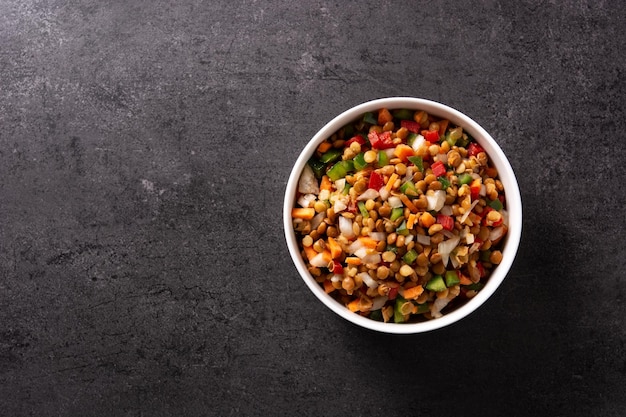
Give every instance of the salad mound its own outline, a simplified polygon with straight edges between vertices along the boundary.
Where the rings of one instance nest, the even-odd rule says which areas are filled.
[[[476,295],[484,286],[492,271],[502,260],[501,246],[508,226],[504,188],[484,149],[461,127],[422,111],[383,108],[375,112],[370,112],[340,129],[320,144],[304,168],[299,179],[295,206],[291,214],[300,250],[310,273],[325,291],[353,312],[379,321],[400,323],[436,319]]]

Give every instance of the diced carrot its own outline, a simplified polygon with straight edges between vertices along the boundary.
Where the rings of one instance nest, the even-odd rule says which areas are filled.
[[[472,283],[472,282],[468,277],[460,273],[458,273],[460,281],[460,285],[471,285]]]
[[[412,229],[416,221],[417,217],[417,215],[413,213],[410,213],[409,217],[408,217],[406,225],[407,229]]]
[[[335,259],[340,257],[343,252],[341,245],[334,239],[333,238],[329,236],[328,239],[328,245],[332,259]]]
[[[422,227],[424,227],[428,228],[433,225],[436,221],[436,219],[428,212],[423,212],[420,217],[419,222]]]
[[[330,293],[334,291],[335,289],[330,280],[326,279],[323,283],[323,286],[326,293]]]
[[[356,257],[346,257],[345,260],[346,264],[349,265],[356,266],[361,265],[362,262],[360,258]]]
[[[382,125],[393,120],[393,116],[391,114],[388,109],[384,108],[380,110],[379,109],[378,118],[378,124],[382,126]]]
[[[418,212],[418,209],[417,208],[412,202],[406,194],[400,193],[399,196],[404,205],[412,212],[414,213]]]
[[[443,137],[448,127],[449,123],[450,122],[446,119],[439,121],[439,133],[440,137]]]
[[[304,251],[308,260],[310,261],[319,253],[311,246],[305,246],[304,249]]]
[[[349,303],[347,307],[351,310],[349,311],[355,312],[359,311],[360,307],[360,299],[358,298]]]
[[[332,146],[330,142],[324,141],[318,146],[317,151],[320,153],[324,153],[328,151]]]
[[[405,144],[398,144],[394,150],[394,156],[395,156],[403,161],[401,162],[406,162],[409,156],[414,156],[414,153],[413,148]]]
[[[498,174],[497,169],[494,167],[488,167],[486,168],[485,169],[485,173],[488,177],[492,178],[496,178]]]
[[[389,178],[387,184],[386,183],[385,188],[389,193],[393,187],[394,184],[398,178],[398,174],[394,172]]]
[[[324,260],[326,263],[330,263],[332,260],[332,258],[330,250],[326,249],[324,249],[322,253],[322,256]]]
[[[320,184],[320,190],[331,190],[332,186],[331,182],[328,176],[327,175],[323,175]]]
[[[357,239],[366,247],[370,249],[374,249],[377,247],[378,243],[379,242],[375,240],[370,237],[364,236],[360,237]]]
[[[422,294],[424,290],[422,286],[418,285],[407,289],[404,289],[403,293],[403,297],[408,300],[410,300],[414,299],[418,297]]]
[[[293,207],[292,210],[291,214],[293,218],[297,218],[307,220],[309,220],[313,218],[315,214],[315,209],[313,208],[305,208]]]

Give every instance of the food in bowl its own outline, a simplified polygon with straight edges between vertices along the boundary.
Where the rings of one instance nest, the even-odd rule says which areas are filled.
[[[411,323],[439,318],[462,305],[479,293],[503,258],[502,246],[509,228],[506,191],[496,168],[483,148],[463,127],[422,110],[383,107],[364,113],[320,142],[300,174],[291,214],[291,224],[296,235],[299,250],[310,274],[324,291],[355,314],[386,323]]]

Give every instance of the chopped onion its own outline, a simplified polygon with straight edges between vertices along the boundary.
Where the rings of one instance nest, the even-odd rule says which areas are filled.
[[[313,202],[317,199],[316,195],[310,193],[308,194],[304,194],[299,197],[297,201],[298,204],[302,207],[306,208],[310,207]]]
[[[443,265],[447,266],[450,254],[458,244],[460,240],[460,236],[455,236],[445,241],[440,242],[438,246],[438,252],[441,256]]]
[[[355,236],[353,229],[353,224],[352,220],[342,216],[339,216],[339,228],[341,235],[349,239],[354,238]]]
[[[305,164],[298,183],[298,192],[305,194],[311,193],[316,195],[320,193],[319,185],[312,169],[308,164]]]
[[[436,160],[441,162],[446,165],[448,164],[448,158],[446,153],[439,153],[433,158]]]
[[[473,202],[472,202],[470,207],[463,215],[460,220],[460,224],[463,224],[469,215],[473,210],[476,205],[477,205],[479,201],[478,199]]]
[[[369,235],[371,238],[377,241],[381,241],[386,240],[387,237],[386,233],[382,232],[370,232]],[[405,238],[405,243],[409,243],[406,240]]]
[[[396,196],[393,196],[389,197],[388,201],[391,208],[396,208],[404,206],[400,198]]]
[[[379,195],[381,199],[381,200],[385,201],[389,198],[390,194],[390,190],[389,192],[385,187],[382,187],[379,191]]]
[[[370,253],[368,248],[367,248],[363,246],[354,251],[353,254],[358,257],[362,259],[368,255]]]
[[[498,226],[491,230],[489,238],[491,242],[494,242],[499,239],[503,236],[505,232],[505,228],[502,226]]]
[[[430,236],[421,234],[417,234],[416,237],[417,242],[422,245],[429,246],[430,244]]]
[[[385,304],[389,297],[385,296],[377,296],[371,301],[373,301],[371,309],[369,309],[373,311],[381,309]]]
[[[507,226],[509,225],[509,218],[508,211],[507,211],[503,209],[502,208],[501,212],[503,219],[503,224]]]
[[[441,210],[440,213],[448,216],[452,216],[453,215],[453,211],[451,206],[447,205],[444,205]]]
[[[433,210],[437,211],[441,210],[445,203],[446,196],[446,192],[443,190],[437,190],[431,195],[426,195],[428,205],[427,208],[429,210]]]
[[[357,253],[355,252],[363,248],[365,248],[364,244],[359,240],[356,240],[350,244],[347,248],[347,252],[353,254]]]
[[[311,230],[315,230],[321,223],[323,221],[326,214],[325,212],[323,212],[316,214],[311,221]]]
[[[381,263],[382,259],[381,255],[378,253],[370,253],[360,259],[365,264],[377,264]]]
[[[329,261],[325,260],[325,257],[323,253],[319,253],[316,255],[309,261],[312,266],[319,267],[326,267],[328,266],[328,262]]]
[[[480,190],[479,194],[481,195],[479,196],[485,197],[486,195],[486,186],[483,184],[482,183]]]
[[[430,312],[433,317],[433,318],[437,318],[442,317],[441,310],[447,306],[449,302],[448,298],[437,298],[432,304]]]
[[[341,199],[337,199],[334,204],[333,209],[335,213],[339,213],[347,208],[347,205]]]
[[[413,234],[409,234],[409,235],[405,237],[405,242],[403,243],[407,244],[413,241],[414,237],[414,235]]]
[[[337,274],[333,274],[331,278],[330,279],[331,282],[338,282],[342,281],[343,277],[342,275]]]
[[[420,134],[418,134],[418,135],[415,139],[412,145],[413,150],[416,151],[424,144],[425,140],[425,138]]]
[[[335,184],[336,190],[341,191],[343,191],[345,187],[346,179],[344,178],[342,178],[337,180],[336,179]]]
[[[380,194],[376,190],[369,188],[356,199],[359,200],[366,200],[370,199],[374,200],[378,198]]]
[[[378,287],[378,283],[366,272],[362,272],[357,275],[358,276],[359,276],[366,285],[370,288],[374,288]]]

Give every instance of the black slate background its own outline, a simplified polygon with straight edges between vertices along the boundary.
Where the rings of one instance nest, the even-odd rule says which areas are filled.
[[[625,204],[625,3],[620,1],[341,2],[217,1],[102,1],[8,0],[0,2],[0,414],[5,416],[326,415],[504,415],[623,416],[626,412]],[[281,208],[286,180],[299,151],[316,131],[337,114],[363,101],[398,94],[441,101],[471,115],[497,139],[518,175],[524,206],[524,230],[520,251],[510,275],[492,299],[471,316],[454,325],[428,334],[400,336],[375,334],[346,323],[325,308],[307,291],[289,258],[282,231]]]

